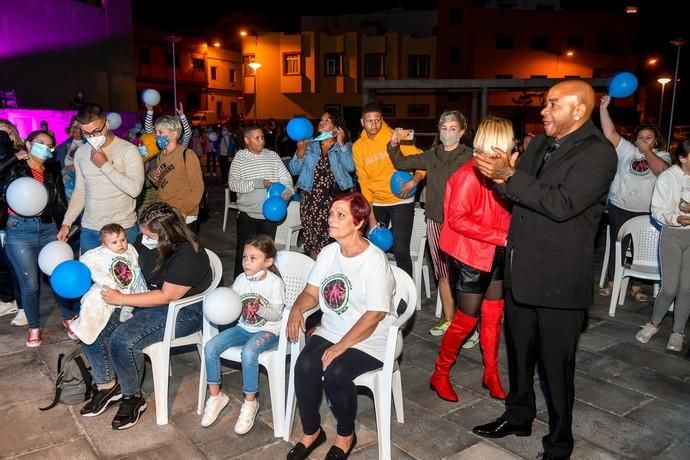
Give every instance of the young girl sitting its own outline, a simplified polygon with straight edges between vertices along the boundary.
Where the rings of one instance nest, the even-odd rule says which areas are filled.
[[[71,324],[72,330],[83,343],[92,344],[106,325],[111,315],[113,308],[121,308],[120,321],[123,322],[132,317],[133,308],[121,305],[111,305],[106,303],[101,296],[101,292],[103,285],[118,290],[124,293],[136,293],[148,291],[138,263],[138,254],[133,245],[129,245],[127,239],[124,228],[117,224],[109,224],[100,229],[101,246],[87,251],[79,258],[89,269],[94,283],[86,294],[82,297],[80,314]]]
[[[242,435],[252,430],[259,405],[256,395],[258,388],[258,358],[260,353],[277,346],[281,320],[285,299],[285,287],[274,264],[277,251],[271,238],[265,235],[258,235],[245,243],[242,261],[243,272],[236,279],[232,288],[242,299],[242,312],[237,325],[223,331],[208,342],[205,347],[205,362],[210,395],[206,403],[201,423],[204,428],[212,425],[229,401],[229,397],[220,390],[221,376],[220,355],[228,348],[242,346],[241,360],[242,366],[244,400],[235,428],[235,433]]]

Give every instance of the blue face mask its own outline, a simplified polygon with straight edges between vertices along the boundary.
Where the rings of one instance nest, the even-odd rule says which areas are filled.
[[[148,155],[148,153],[146,149],[146,146],[142,144],[138,146],[139,151],[141,156],[143,157],[147,157]]]
[[[162,150],[163,150],[168,146],[169,142],[169,140],[167,136],[161,135],[156,135],[156,138],[155,136],[157,146]]]
[[[140,123],[136,123],[135,126],[136,130],[138,130],[138,131],[142,129],[142,124]]]
[[[51,152],[49,147],[43,144],[37,142],[32,144],[31,149],[31,155],[43,160],[47,160],[53,156]]]

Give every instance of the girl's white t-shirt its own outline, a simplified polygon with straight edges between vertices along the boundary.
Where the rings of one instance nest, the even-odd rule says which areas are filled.
[[[395,288],[395,281],[385,253],[372,244],[362,253],[354,257],[346,257],[342,255],[338,243],[332,243],[322,249],[310,274],[307,283],[319,288],[319,304],[323,314],[321,322],[314,333],[335,344],[349,331],[365,312],[370,311],[386,312],[387,316],[379,324],[371,336],[356,344],[352,347],[383,361],[388,330],[391,323],[395,321],[397,315],[393,303],[393,295]]]
[[[267,271],[263,279],[256,281],[250,281],[243,272],[236,279],[232,288],[240,297],[242,302],[242,311],[238,325],[249,332],[255,333],[262,331],[268,331],[276,335],[280,334],[281,315],[277,314],[283,310],[285,303],[285,287],[282,279],[271,271]],[[276,314],[270,315],[278,320],[270,320],[259,315],[258,312],[261,307],[272,310]]]

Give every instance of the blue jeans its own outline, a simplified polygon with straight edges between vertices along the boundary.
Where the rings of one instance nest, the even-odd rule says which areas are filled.
[[[93,249],[101,245],[100,236],[100,230],[95,230],[84,228],[82,227],[80,235],[80,253],[82,254],[91,249]],[[134,243],[139,233],[139,229],[137,223],[133,226],[125,229],[125,233],[128,241],[131,245]]]
[[[134,313],[134,317],[121,324],[119,320],[119,309],[115,309],[107,324],[94,343],[89,345],[82,344],[85,353],[91,363],[95,384],[106,384],[117,378],[120,383],[123,395],[133,395],[140,391],[145,368],[143,349],[148,346],[163,340],[168,310],[167,306],[157,307],[137,308]],[[177,318],[175,335],[179,337],[188,335],[200,330],[202,323],[202,304],[199,302],[180,311]]]
[[[30,328],[40,328],[39,316],[40,282],[41,275],[38,265],[38,256],[41,249],[49,243],[56,240],[57,228],[54,223],[43,223],[40,218],[31,217],[9,216],[6,231],[5,253],[16,275],[20,290],[21,303],[24,308]],[[56,295],[56,299],[61,308],[64,319],[71,319],[78,315],[80,305]]]
[[[258,359],[261,352],[274,348],[278,342],[278,336],[268,331],[263,331],[254,333],[246,330],[239,326],[235,326],[222,332],[210,340],[206,345],[204,351],[208,384],[221,384],[220,361],[220,355],[230,347],[243,346],[241,354],[241,360],[243,379],[243,393],[248,394],[254,394],[258,392],[259,365]]]

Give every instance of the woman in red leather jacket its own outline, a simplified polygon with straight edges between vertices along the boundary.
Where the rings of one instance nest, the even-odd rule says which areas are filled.
[[[430,385],[442,399],[455,402],[458,398],[449,379],[449,371],[462,344],[472,332],[480,318],[480,343],[483,355],[484,371],[482,382],[494,398],[505,399],[506,393],[501,384],[498,372],[498,349],[500,334],[500,325],[504,307],[503,294],[503,277],[504,253],[511,215],[508,201],[503,199],[490,181],[477,170],[474,160],[470,160],[457,170],[447,183],[444,198],[444,221],[440,236],[440,248],[452,257],[450,264],[451,278],[458,310],[443,338]],[[487,117],[479,126],[474,139],[475,153],[493,155],[492,147],[511,152],[514,147],[514,135],[511,122],[500,117]]]

